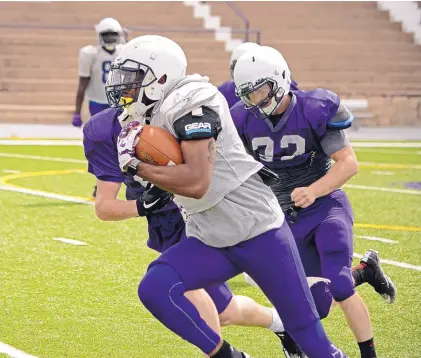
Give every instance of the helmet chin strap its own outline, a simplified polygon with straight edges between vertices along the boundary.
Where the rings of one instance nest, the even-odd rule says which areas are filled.
[[[146,120],[146,115],[148,110],[154,107],[157,102],[157,100],[147,106],[140,100],[132,103],[125,108],[123,112],[119,117],[119,120],[122,125],[129,123],[135,120],[143,124]],[[138,98],[142,98],[144,93],[143,87],[138,96]]]
[[[114,51],[116,48],[116,44],[112,43],[114,44],[108,44],[104,43],[103,45],[104,49],[106,49],[108,51]]]
[[[276,97],[275,95],[274,97],[272,97],[269,105],[264,108],[259,108],[260,112],[268,116],[272,115],[275,110],[280,106],[281,101],[277,102]]]

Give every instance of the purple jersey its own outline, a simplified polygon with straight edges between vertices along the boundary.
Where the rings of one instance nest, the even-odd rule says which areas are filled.
[[[297,187],[308,186],[326,174],[330,166],[330,158],[322,149],[321,142],[327,131],[327,123],[337,114],[340,103],[339,96],[329,90],[321,89],[316,89],[312,91],[296,91],[290,92],[291,102],[286,111],[280,116],[274,116],[264,119],[258,119],[251,113],[247,111],[243,104],[239,102],[231,108],[231,114],[240,136],[247,150],[259,161],[277,173],[280,179],[272,188],[275,193],[283,211],[292,205],[291,192]],[[278,122],[272,122],[275,118]]]
[[[239,97],[236,94],[234,80],[230,80],[225,82],[218,87],[218,89],[223,95],[227,101],[228,103],[229,108],[230,108],[236,104],[237,102],[241,101]],[[292,81],[290,89],[294,91],[298,90],[298,86],[296,82]]]
[[[84,137],[83,141],[86,159],[88,160],[88,171],[100,180],[110,182],[123,183],[127,186],[126,195],[126,200],[134,200],[139,198],[145,189],[140,182],[134,180],[130,174],[123,174],[120,169],[119,165],[117,147],[117,140],[118,136],[121,131],[121,126],[118,119],[121,110],[112,108],[100,112],[92,117],[85,125],[83,129]],[[164,208],[160,210],[163,211],[176,208],[175,203],[171,203]]]

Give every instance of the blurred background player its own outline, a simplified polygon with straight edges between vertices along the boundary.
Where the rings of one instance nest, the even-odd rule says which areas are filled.
[[[233,75],[235,66],[238,60],[241,56],[249,51],[256,49],[261,46],[257,44],[252,42],[245,42],[236,47],[232,53],[230,60],[230,69],[231,79],[218,86],[218,90],[223,94],[228,103],[228,107],[230,108],[236,103],[241,99],[236,95],[235,86],[233,79]],[[291,90],[297,90],[298,88],[297,83],[292,80],[291,86]]]
[[[109,107],[105,91],[105,86],[112,61],[117,57],[119,48],[125,43],[128,36],[128,28],[124,31],[118,20],[111,18],[104,18],[94,27],[99,39],[99,45],[89,45],[81,48],[79,55],[79,83],[76,98],[76,105],[72,120],[72,124],[77,127],[82,126],[83,122],[81,116],[81,110],[85,94],[89,101],[89,111],[91,117],[97,113]],[[97,186],[95,186],[91,197],[96,197]]]
[[[344,130],[352,125],[353,116],[340,102],[339,95],[321,88],[311,91],[290,91],[291,77],[289,67],[281,54],[276,49],[260,47],[246,53],[237,61],[234,72],[235,85],[243,103],[237,103],[230,111],[245,146],[253,156],[278,174],[280,180],[272,187],[285,214],[297,244],[307,276],[323,276],[331,281],[329,288],[332,296],[341,307],[358,343],[362,358],[376,357],[369,313],[363,301],[354,289],[354,278],[357,285],[367,281],[389,302],[394,302],[396,293],[393,283],[381,270],[377,253],[371,250],[367,253],[363,264],[353,274],[351,270],[353,254],[353,213],[346,194],[339,188],[358,172],[358,162]],[[320,316],[327,317],[333,299],[324,292],[312,291]],[[331,158],[336,162],[331,167]]]
[[[76,98],[75,110],[72,120],[73,125],[79,127],[83,124],[81,113],[82,106],[85,95],[89,101],[89,110],[91,116],[109,107],[105,92],[105,85],[112,61],[117,57],[119,47],[121,43],[124,43],[124,33],[121,25],[116,19],[110,18],[104,18],[95,26],[95,30],[98,36],[99,41],[99,45],[89,45],[81,48],[79,55],[79,83]]]

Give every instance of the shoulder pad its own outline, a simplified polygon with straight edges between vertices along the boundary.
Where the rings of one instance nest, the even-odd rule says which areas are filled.
[[[331,118],[327,124],[327,127],[331,129],[336,129],[340,130],[345,129],[351,127],[354,117],[352,113],[344,106],[341,104],[338,109],[337,113]]]
[[[83,47],[80,50],[80,55],[83,56],[96,56],[98,52],[98,48],[92,45],[88,45]]]
[[[218,113],[207,107],[199,107],[177,119],[174,124],[174,129],[180,140],[195,140],[211,138],[217,139],[218,135],[222,131],[221,121]]]
[[[233,105],[230,109],[230,113],[233,120],[236,126],[245,121],[249,113],[245,107],[242,101],[240,99],[240,101]]]
[[[292,91],[296,91],[299,90],[298,85],[296,81],[292,80],[290,87],[290,88]]]
[[[302,98],[304,107],[303,112],[305,116],[309,122],[311,127],[314,128],[325,125],[334,117],[338,110],[340,102],[340,99],[338,95],[330,90],[318,88],[312,91],[304,92],[300,92],[303,93],[299,96]]]
[[[118,116],[120,113],[119,109],[110,108],[96,114],[87,121],[83,128],[83,133],[86,138],[90,140],[95,142],[108,140],[114,136],[115,126],[115,121],[118,121]],[[121,130],[120,126],[116,127]]]

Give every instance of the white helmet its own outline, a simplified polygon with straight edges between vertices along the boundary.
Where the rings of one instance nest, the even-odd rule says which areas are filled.
[[[98,35],[101,46],[108,51],[114,51],[117,44],[121,43],[123,32],[122,26],[120,24],[116,19],[112,18],[103,18],[99,23],[95,25],[95,29]]]
[[[106,85],[106,92],[108,101],[111,107],[121,107],[125,108],[125,113],[133,119],[144,116],[149,115],[157,101],[162,97],[165,91],[177,81],[185,76],[187,64],[186,57],[181,47],[173,41],[165,37],[154,35],[147,35],[133,39],[123,46],[118,56],[111,65]]]
[[[245,53],[260,47],[257,43],[249,42],[245,42],[236,47],[232,53],[230,60],[230,67],[231,77],[233,77],[233,73],[236,63],[241,56]]]
[[[260,112],[268,116],[272,114],[279,107],[281,100],[290,92],[291,78],[291,74],[288,65],[280,52],[272,47],[262,46],[257,49],[247,52],[237,61],[233,76],[236,88],[237,95],[241,98],[247,108],[258,108]]]

